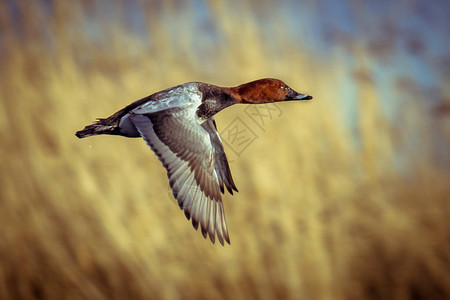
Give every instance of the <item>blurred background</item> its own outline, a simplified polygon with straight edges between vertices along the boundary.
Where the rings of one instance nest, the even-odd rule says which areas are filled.
[[[0,5],[0,171],[0,299],[444,299],[450,297],[450,4],[445,0],[363,1],[308,0],[304,1],[203,1],[111,1],[1,0]],[[101,136],[80,140],[73,134],[98,117],[107,117],[133,101],[160,90],[189,81],[201,81],[222,86],[232,86],[264,77],[280,78],[297,91],[313,95],[315,100],[249,108],[243,105],[232,106],[216,116],[239,194],[223,196],[232,246],[213,245],[193,229],[171,197],[165,169],[141,139]],[[229,129],[246,131],[245,144],[236,142]]]

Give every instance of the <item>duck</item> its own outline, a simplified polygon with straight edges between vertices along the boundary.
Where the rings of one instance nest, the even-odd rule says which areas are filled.
[[[221,194],[225,194],[225,189],[233,196],[233,191],[238,192],[231,173],[228,161],[214,118],[215,114],[234,104],[262,104],[286,101],[311,100],[312,96],[295,91],[281,80],[270,78],[264,78],[232,87],[222,87],[200,82],[189,82],[157,92],[132,103],[106,118],[98,118],[95,122],[76,132],[78,139],[98,135],[116,135],[131,138],[143,138],[159,159],[166,170],[173,196],[188,220],[192,220],[192,225],[196,231],[200,225],[202,235],[206,239],[208,235],[214,245],[216,236],[222,246],[230,241]]]

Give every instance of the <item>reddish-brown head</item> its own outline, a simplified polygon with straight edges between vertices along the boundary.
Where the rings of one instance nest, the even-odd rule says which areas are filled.
[[[240,85],[231,89],[233,95],[238,99],[240,103],[246,103],[255,104],[276,102],[283,101],[304,100],[308,100],[312,99],[312,96],[307,95],[296,92],[280,80],[268,78],[254,81]]]

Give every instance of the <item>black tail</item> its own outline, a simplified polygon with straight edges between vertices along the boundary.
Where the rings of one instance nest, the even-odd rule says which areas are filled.
[[[117,125],[114,125],[108,124],[107,119],[98,119],[94,124],[88,125],[82,130],[76,132],[76,136],[79,138],[83,138],[95,135],[108,134],[116,134],[117,130]]]

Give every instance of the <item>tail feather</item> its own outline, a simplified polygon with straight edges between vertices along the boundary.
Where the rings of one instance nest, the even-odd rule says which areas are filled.
[[[117,130],[117,126],[108,124],[105,124],[107,119],[97,119],[98,120],[94,123],[95,124],[87,125],[83,130],[77,131],[75,135],[79,138],[83,138],[95,135],[108,134],[114,134]]]

